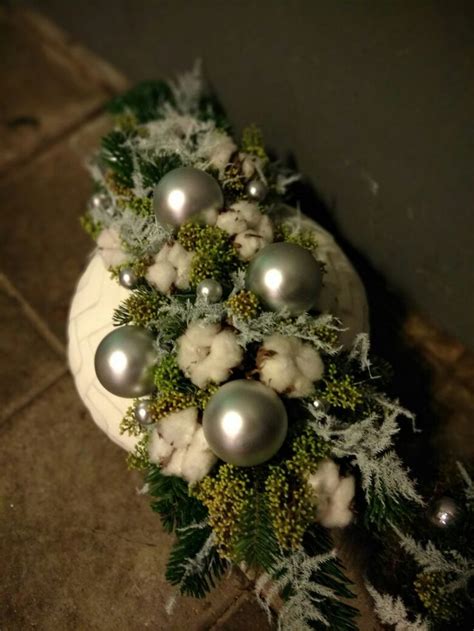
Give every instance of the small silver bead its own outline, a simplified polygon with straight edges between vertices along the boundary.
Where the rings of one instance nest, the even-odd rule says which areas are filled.
[[[318,398],[314,398],[311,404],[312,407],[315,412],[319,412],[326,413],[329,407],[326,401],[323,400]]]
[[[432,524],[440,528],[447,528],[456,524],[460,516],[461,512],[456,502],[452,499],[448,497],[442,497],[435,501],[429,509],[428,516]]]
[[[132,289],[136,287],[138,280],[137,276],[132,269],[127,267],[120,270],[119,275],[119,282],[121,286],[127,289]]]
[[[258,179],[254,179],[249,182],[246,187],[247,196],[256,201],[263,201],[268,193],[268,188],[266,184],[262,180]]]
[[[222,297],[223,293],[223,289],[221,284],[217,281],[213,279],[206,279],[198,284],[196,292],[197,296],[201,297],[204,301],[210,304],[216,303],[220,301]]]
[[[109,214],[113,214],[113,206],[111,198],[104,192],[94,194],[90,200],[90,209],[104,210]]]
[[[137,421],[140,425],[144,426],[148,426],[154,423],[154,419],[150,413],[150,400],[139,400],[135,405],[134,410],[134,414]]]

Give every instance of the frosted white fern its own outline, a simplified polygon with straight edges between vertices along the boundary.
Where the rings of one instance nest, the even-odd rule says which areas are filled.
[[[197,60],[191,70],[178,76],[176,80],[169,82],[175,101],[176,107],[181,113],[192,114],[197,112],[200,99],[203,95],[204,85],[202,73],[202,64],[201,60]]]
[[[465,491],[466,500],[468,504],[474,503],[474,484],[472,480],[463,465],[459,462],[456,463],[465,485],[464,493]]]
[[[317,583],[317,574],[325,563],[334,559],[336,555],[333,551],[315,556],[309,556],[302,547],[289,556],[282,559],[275,567],[271,574],[265,573],[257,580],[255,587],[258,602],[266,612],[270,621],[272,616],[271,611],[272,604],[287,588],[291,589],[291,593],[278,610],[278,629],[288,631],[312,631],[311,621],[318,621],[329,628],[329,622],[322,613],[318,605],[327,599],[338,600],[333,590]]]
[[[395,598],[388,594],[380,594],[370,583],[366,583],[366,587],[374,602],[374,611],[381,622],[385,625],[392,625],[395,631],[428,631],[430,627],[427,622],[418,614],[413,621],[410,617],[405,605],[400,597]]]
[[[399,417],[413,418],[409,412],[397,404],[380,396],[375,398],[382,408],[382,416],[374,412],[361,421],[351,424],[342,424],[334,417],[319,411],[315,411],[310,405],[308,408],[313,417],[310,423],[319,436],[332,444],[332,453],[338,458],[351,457],[351,463],[360,469],[362,485],[368,502],[375,493],[384,503],[386,495],[395,501],[401,497],[423,505],[423,500],[416,490],[407,470],[393,448],[394,438],[400,430]]]

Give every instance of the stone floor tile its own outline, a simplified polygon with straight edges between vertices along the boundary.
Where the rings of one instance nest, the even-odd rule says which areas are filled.
[[[85,166],[86,157],[95,149],[101,137],[110,124],[107,117],[99,117],[65,140],[0,182],[0,266],[19,290],[60,339],[64,340],[67,316],[70,300],[88,255],[94,244],[83,232],[78,217],[83,213],[92,190],[92,183]]]
[[[0,273],[0,422],[14,410],[50,384],[55,379],[65,371],[65,363],[56,350],[51,347],[44,338],[30,318],[7,279]]]
[[[119,81],[118,74],[104,63],[82,49],[70,43],[62,33],[43,19],[28,12],[3,8],[0,13],[0,83],[2,87],[0,97],[0,173],[22,161],[41,147],[55,139],[101,109],[108,99],[125,85],[125,80]]]
[[[210,631],[271,631],[277,628],[276,622],[269,623],[266,615],[256,601],[255,597],[250,593],[244,593],[234,604],[216,623]]]
[[[173,617],[169,619],[164,607],[174,590],[164,579],[165,562],[170,548],[170,536],[162,531],[158,518],[149,508],[147,499],[136,492],[141,483],[140,477],[128,472],[124,460],[124,452],[114,445],[96,428],[79,401],[71,379],[65,376],[32,404],[0,427],[0,460],[2,464],[0,489],[0,628],[9,631],[75,629],[94,631],[145,630],[164,631],[209,629],[242,593],[242,581],[237,575],[224,578],[210,598],[203,600],[179,599]]]

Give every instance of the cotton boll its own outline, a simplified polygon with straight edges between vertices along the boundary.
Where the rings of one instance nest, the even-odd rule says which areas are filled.
[[[159,260],[149,267],[145,276],[148,281],[162,293],[168,293],[170,290],[177,277],[177,271],[171,263],[165,260]]]
[[[197,408],[193,407],[172,413],[163,418],[157,423],[156,430],[163,438],[167,443],[178,449],[188,446],[191,442],[198,426],[197,420],[198,412]]]
[[[166,442],[156,431],[152,431],[148,448],[149,459],[151,463],[159,464],[168,459],[171,455],[173,451],[173,447]]]
[[[176,271],[176,276],[175,285],[180,289],[189,289],[189,277],[191,264],[194,254],[194,253],[186,250],[180,243],[176,242],[173,245],[168,254],[168,260],[174,267]]]
[[[262,215],[262,216],[258,225],[258,232],[267,243],[272,243],[274,236],[272,223],[270,219],[267,215]]]
[[[215,225],[219,214],[217,209],[212,208],[201,212],[199,216],[199,218],[204,224],[212,226]]]
[[[182,463],[182,475],[188,482],[193,483],[199,481],[208,474],[217,461],[217,458],[210,448],[205,438],[202,427],[199,427],[194,436],[192,441],[187,450]]]
[[[174,451],[171,457],[166,464],[162,465],[161,472],[166,475],[174,475],[179,477],[183,477],[182,475],[183,463],[186,452],[186,448],[182,448]]]
[[[198,149],[198,155],[200,155],[207,158],[212,166],[219,170],[221,175],[224,173],[226,166],[230,163],[232,155],[237,149],[237,147],[230,136],[220,130],[216,129],[207,133]]]
[[[343,478],[339,476],[339,467],[331,460],[327,459],[320,464],[316,473],[309,476],[308,480],[308,484],[313,491],[317,501],[317,521],[325,527],[345,527],[352,521],[353,515],[350,506],[355,493],[355,482],[353,476],[349,476]]]
[[[297,376],[296,368],[292,360],[287,356],[282,354],[263,361],[260,370],[260,380],[266,385],[281,393],[288,391],[293,385]]]
[[[289,337],[278,334],[275,334],[264,339],[263,349],[275,353],[283,354],[292,356],[295,352],[294,337]]]
[[[312,382],[316,381],[322,378],[324,370],[324,366],[318,351],[313,347],[308,344],[301,343],[301,345],[295,360],[299,370]]]
[[[216,224],[217,226],[232,236],[244,231],[247,227],[246,221],[242,218],[238,212],[234,210],[230,210],[222,213],[218,216]]]
[[[122,264],[128,260],[128,255],[122,250],[119,233],[113,228],[105,228],[100,234],[97,240],[97,245],[101,256],[107,268],[114,267]]]
[[[264,238],[252,231],[247,231],[238,234],[235,238],[234,243],[240,258],[245,261],[248,261],[256,255],[267,243]]]
[[[231,209],[239,214],[239,216],[247,223],[246,227],[256,227],[261,219],[262,215],[255,203],[243,200],[232,204]]]
[[[242,356],[242,350],[238,344],[236,335],[228,329],[221,330],[220,324],[205,324],[198,322],[189,326],[185,333],[178,339],[178,353],[177,358],[179,367],[192,382],[202,389],[211,382],[220,383],[228,378],[231,370],[240,363]]]

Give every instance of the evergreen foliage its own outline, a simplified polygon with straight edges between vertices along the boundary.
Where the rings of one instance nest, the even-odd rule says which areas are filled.
[[[162,114],[162,108],[167,103],[174,105],[174,98],[172,90],[166,82],[162,81],[146,81],[137,85],[122,95],[116,97],[109,102],[108,109],[115,116],[129,112],[133,114],[137,121],[142,124],[146,123],[153,120],[159,119]]]
[[[271,571],[280,555],[280,551],[277,539],[274,532],[268,505],[265,496],[255,491],[249,497],[240,514],[233,553],[236,562],[243,562],[249,567]]]

